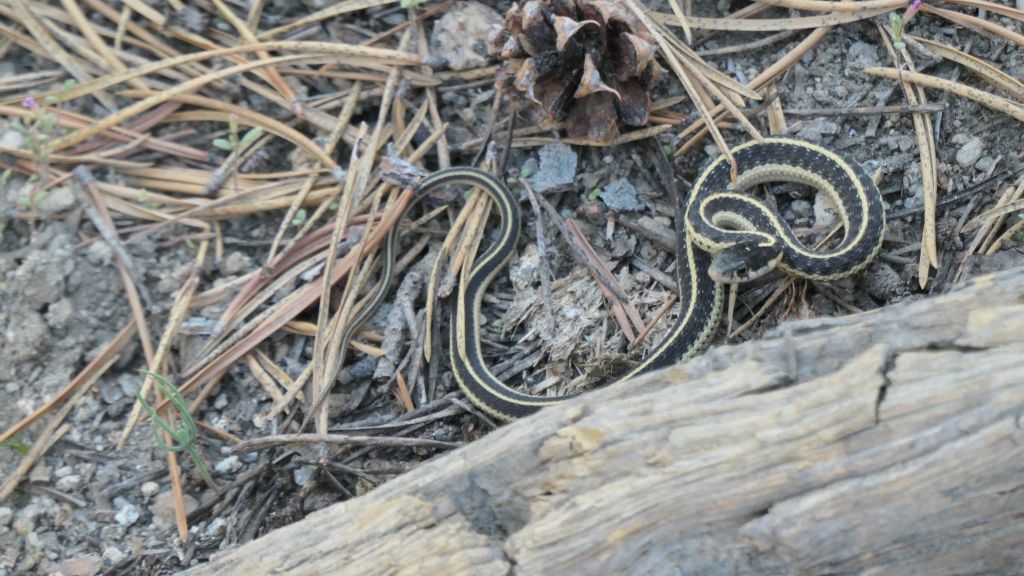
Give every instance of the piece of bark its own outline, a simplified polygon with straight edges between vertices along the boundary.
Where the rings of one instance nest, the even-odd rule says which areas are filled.
[[[193,569],[187,574],[663,574],[910,574],[1021,573],[1024,563],[1024,268],[976,279],[968,287],[948,295],[843,318],[827,318],[788,324],[765,339],[711,350],[688,363],[595,392],[507,426],[466,447],[428,463],[366,495],[323,510]]]

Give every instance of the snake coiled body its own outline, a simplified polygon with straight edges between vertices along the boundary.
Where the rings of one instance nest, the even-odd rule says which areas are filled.
[[[714,333],[722,310],[722,283],[751,279],[776,266],[794,275],[815,280],[833,280],[853,274],[867,266],[880,249],[884,228],[884,213],[878,189],[860,166],[828,148],[790,138],[768,138],[735,147],[731,152],[737,163],[735,182],[731,177],[731,166],[723,156],[703,167],[686,202],[686,223],[677,223],[681,310],[671,329],[639,364],[620,378],[619,382],[692,356],[704,350]],[[543,407],[564,401],[570,396],[536,396],[517,391],[495,377],[484,360],[480,331],[481,305],[485,290],[516,249],[521,222],[518,204],[506,186],[491,174],[472,168],[448,168],[426,177],[418,187],[419,198],[445,185],[475,186],[489,195],[496,205],[500,222],[497,239],[464,273],[450,318],[450,360],[460,388],[475,405],[496,419],[509,420],[528,415]],[[830,194],[836,205],[845,228],[844,238],[833,248],[816,253],[804,246],[774,209],[742,191],[758,184],[773,181],[790,181],[809,185]],[[384,286],[390,277],[398,233],[393,230],[386,244]]]

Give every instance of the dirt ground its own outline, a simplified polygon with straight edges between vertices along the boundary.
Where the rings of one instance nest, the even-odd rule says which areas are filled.
[[[198,445],[222,491],[207,489],[184,457],[186,501],[192,508],[188,542],[176,536],[166,458],[147,424],[138,427],[122,450],[114,447],[133,404],[145,362],[136,338],[70,412],[67,431],[0,506],[0,574],[163,574],[186,567],[338,501],[355,497],[447,449],[432,447],[367,447],[324,451],[308,447],[227,454],[225,439],[202,430]],[[879,184],[890,219],[880,259],[858,277],[823,286],[797,281],[754,324],[733,339],[755,338],[787,319],[846,314],[947,291],[972,275],[1024,264],[1024,243],[1018,234],[991,255],[965,256],[973,233],[961,233],[965,223],[988,208],[1018,176],[1009,175],[962,195],[992,175],[1024,168],[1019,122],[964,98],[929,90],[929,101],[946,107],[934,116],[940,188],[937,224],[940,264],[923,290],[916,277],[922,225],[923,182],[910,114],[839,115],[824,109],[904,104],[902,94],[894,81],[864,75],[864,67],[891,65],[874,23],[866,21],[838,26],[775,83],[784,109],[793,111],[787,133],[836,148],[882,176]],[[55,188],[29,213],[23,208],[27,176],[14,171],[0,195],[0,431],[29,414],[67,384],[132,318],[111,248],[98,236],[68,185]],[[643,352],[643,347],[627,356],[626,344],[591,277],[573,260],[547,214],[541,220],[547,250],[538,256],[536,217],[524,200],[525,225],[518,256],[497,281],[487,304],[488,335],[497,345],[492,362],[528,388],[562,392],[583,389]],[[672,234],[673,199],[664,197],[638,161],[641,147],[592,148],[558,145],[514,148],[508,161],[509,175],[526,175],[563,216],[572,216],[646,318],[651,318],[671,294],[673,254],[662,245]],[[192,270],[194,248],[173,225],[127,246],[141,268],[152,326],[162,326],[175,295]],[[332,431],[386,426],[404,413],[392,385],[370,377],[377,361],[355,353],[332,401]],[[269,435],[273,426],[256,418],[272,404],[246,364],[233,367],[197,412],[197,420],[244,439]],[[487,434],[490,424],[468,409],[443,363],[417,416],[425,419],[402,434],[457,445]],[[232,281],[260,266],[283,212],[221,220],[224,255],[201,274],[201,289]],[[467,145],[485,134],[494,86],[479,82],[441,91],[439,103],[456,164],[468,164],[476,153]],[[913,20],[909,32],[948,44],[989,61],[1014,78],[1024,80],[1024,48],[922,14]],[[309,33],[307,39],[358,41],[404,21],[407,13],[395,6],[348,13]],[[824,202],[795,186],[780,185],[769,190],[789,222],[811,240],[835,221]],[[807,35],[803,31],[765,47],[705,59],[744,83]],[[440,238],[426,246],[419,261],[394,289],[374,322],[382,334],[404,313],[390,302],[403,289],[418,312],[425,301],[424,282]],[[180,367],[204,341],[203,325],[218,318],[228,299],[191,310],[171,364]],[[308,361],[312,339],[281,333],[259,347],[295,377]],[[776,275],[741,290],[731,326],[746,322],[783,280]],[[1,52],[0,79],[54,66],[16,45]],[[12,473],[44,424],[36,424],[0,451],[0,479]],[[267,3],[262,19],[274,24],[322,7],[320,0]],[[719,154],[709,138],[675,162],[678,177],[692,179],[701,163]],[[935,61],[925,72],[985,88],[971,73],[949,62]],[[704,50],[745,43],[765,35],[719,32],[700,46]],[[696,1],[696,14],[718,17],[743,7],[742,1]],[[288,170],[288,151],[270,149],[249,171]],[[0,116],[0,144],[22,146],[9,118]],[[655,99],[684,93],[669,73],[655,88]],[[552,270],[551,320],[540,279],[542,265]],[[438,70],[456,49],[434,38]],[[985,17],[1017,33],[1024,32],[1022,22],[990,14]],[[356,120],[374,121],[377,113],[370,102],[357,109]],[[659,148],[673,149],[676,130],[658,136]],[[199,29],[223,24],[199,9]],[[210,135],[198,132],[188,143],[209,149]],[[645,342],[649,346],[669,324],[664,318]],[[672,109],[688,119],[694,112],[685,101]],[[747,139],[740,130],[725,130],[733,144]],[[724,324],[712,345],[728,345]],[[116,170],[96,170],[99,178],[117,179]],[[754,123],[767,132],[766,115],[754,114]],[[323,87],[312,81],[303,86],[310,96]],[[82,113],[100,113],[92,104],[80,104]],[[309,126],[298,126],[310,136],[325,136]],[[486,2],[501,15],[506,3]],[[254,96],[248,104],[271,108]],[[507,102],[498,117],[508,118]]]

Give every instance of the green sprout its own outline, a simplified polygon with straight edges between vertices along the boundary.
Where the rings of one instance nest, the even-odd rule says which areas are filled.
[[[212,143],[215,147],[228,152],[240,151],[246,148],[262,134],[263,130],[261,127],[254,127],[249,130],[239,139],[238,130],[237,116],[232,114],[229,119],[229,138],[216,138]]]
[[[139,188],[139,200],[142,206],[148,209],[153,210],[158,210],[161,204],[151,199],[149,195],[149,191],[145,188]]]
[[[307,213],[305,209],[300,208],[294,215],[291,221],[292,225],[297,227],[302,226],[305,222],[307,218]]]
[[[588,201],[592,202],[598,200],[596,199],[600,196],[601,190],[601,188],[597,187],[599,188],[595,188],[587,195]]]
[[[197,437],[197,426],[189,411],[187,404],[176,387],[164,376],[158,373],[142,370],[142,374],[153,378],[156,385],[180,415],[180,421],[176,428],[159,416],[155,409],[143,396],[140,389],[136,391],[136,397],[151,420],[155,438],[158,444],[165,450],[172,452],[187,452],[195,465],[204,481],[212,488],[216,489],[216,485],[205,466],[194,444]],[[174,440],[169,446],[165,441],[162,433],[166,433]]]
[[[914,15],[920,8],[923,0],[914,0],[914,2],[908,7],[902,16],[894,12],[889,14],[889,22],[890,28],[893,38],[893,44],[896,49],[901,50],[907,46],[903,41],[903,31]]]
[[[30,448],[27,444],[16,438],[10,438],[1,442],[0,441],[0,446],[10,448],[23,456],[27,454]]]

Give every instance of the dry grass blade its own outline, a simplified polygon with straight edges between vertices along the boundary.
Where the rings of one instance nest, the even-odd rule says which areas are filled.
[[[92,384],[91,381],[87,387],[83,387],[81,394],[76,394],[68,404],[58,414],[54,419],[42,432],[40,436],[34,443],[14,471],[5,478],[3,484],[0,484],[0,502],[6,500],[14,491],[40,458],[65,434],[71,429],[69,424],[59,424],[66,416],[71,407]]]
[[[104,135],[109,141],[120,142],[140,142],[143,148],[197,161],[204,162],[208,160],[208,154],[195,148],[156,138],[137,132],[131,128],[119,127],[111,130]],[[94,124],[95,118],[47,107],[46,112],[56,115],[56,125],[62,128],[81,128]],[[31,111],[24,108],[0,104],[0,114],[14,118],[25,118],[31,116]],[[73,151],[77,152],[86,147],[76,147]]]
[[[918,276],[919,284],[922,289],[926,286],[931,268],[938,268],[939,263],[936,239],[936,213],[938,184],[936,149],[930,115],[915,112],[912,116],[919,151],[924,209],[921,249],[919,257]],[[889,36],[891,32],[876,22],[877,29],[894,62],[905,62],[909,69],[915,69],[914,63],[905,45],[897,51]],[[911,85],[904,72],[900,77],[902,91],[909,105],[915,106],[926,103],[926,96],[922,87]]]
[[[342,307],[328,324],[328,314],[330,299],[330,270],[335,260],[337,241],[332,241],[323,277],[324,282],[318,321],[318,333],[313,346],[319,353],[314,355],[313,388],[316,392],[310,409],[314,417],[317,433],[326,433],[328,412],[327,396],[344,361],[347,350],[347,343],[353,331],[350,325],[355,315],[354,305],[369,266],[364,266],[358,275],[349,273],[342,294]],[[338,211],[335,223],[335,235],[347,229],[355,199],[363,197],[363,193],[371,187],[370,178],[376,158],[376,153],[384,141],[383,136],[395,97],[399,76],[398,68],[391,68],[378,110],[378,117],[363,156],[358,156],[359,146],[353,146],[352,158],[349,164],[349,175],[342,197],[342,206]],[[365,236],[355,250],[355,267],[367,255]],[[374,196],[371,214],[376,213],[380,196],[385,192],[381,187]],[[401,46],[408,44],[408,31],[403,37]],[[365,124],[360,126],[360,135],[365,137],[366,129]],[[370,235],[371,218],[363,235]]]
[[[166,19],[163,14],[151,7],[141,0],[125,0],[124,4],[132,10],[153,23],[156,29],[162,29],[166,23]]]
[[[556,137],[544,137],[540,136],[515,138],[512,142],[512,146],[516,148],[540,146],[559,143],[570,145],[590,146],[595,148],[612,147],[653,137],[669,131],[674,128],[674,124],[662,124],[628,132],[621,133],[606,144],[596,144],[592,141],[580,139]]]
[[[236,118],[239,124],[259,127],[291,142],[311,155],[319,162],[329,169],[334,169],[338,166],[329,155],[309,138],[297,130],[282,122],[250,109],[212,98],[190,94],[178,94],[169,96],[165,93],[130,91],[124,91],[122,94],[128,97],[144,98],[143,102],[154,99],[173,99],[180,102],[195,105],[222,112],[223,116],[204,116],[205,120],[219,120],[227,124],[233,114]],[[185,116],[179,114],[173,119],[180,120]],[[194,111],[189,117],[196,119]]]
[[[333,320],[329,318],[332,280],[332,268],[335,263],[342,232],[347,229],[356,197],[364,190],[357,187],[358,164],[361,160],[359,156],[359,146],[354,146],[351,152],[348,172],[334,224],[332,237],[328,247],[326,262],[321,278],[321,289],[317,323],[317,333],[314,340],[313,379],[314,397],[308,407],[307,416],[309,412],[317,413],[334,380],[343,358],[333,361],[333,345],[337,337],[336,330],[331,330],[332,325],[336,328],[345,311],[344,307]],[[359,128],[359,136],[357,141],[363,141],[366,137],[369,127],[363,122]],[[346,291],[350,293],[354,275],[350,272],[347,276]],[[358,266],[360,254],[349,252],[356,255],[353,266]],[[351,303],[346,300],[345,304],[351,309]],[[318,417],[317,424],[322,421]],[[365,186],[365,181],[360,183]]]
[[[397,395],[401,402],[407,413],[411,413],[415,412],[415,406],[404,377],[400,371],[395,373],[397,388]]]
[[[638,4],[636,0],[626,0],[626,4],[634,14],[649,31],[659,46],[661,53],[684,87],[692,102],[696,107],[719,148],[735,169],[735,162],[723,137],[716,125],[713,114],[708,108],[702,88],[692,82],[690,76],[693,70],[685,67],[677,56],[670,43],[660,31],[657,25],[648,15],[643,7]],[[725,97],[719,105],[726,107],[733,104]],[[753,134],[758,134],[755,129]]]
[[[62,4],[92,48],[98,53],[114,72],[124,72],[128,69],[124,64],[108,46],[94,29],[92,24],[85,15],[75,0],[61,0]],[[145,83],[138,79],[132,79],[132,85],[137,88],[142,89],[147,87]]]
[[[612,272],[602,260],[587,240],[585,235],[573,219],[564,219],[564,230],[565,238],[574,249],[576,257],[592,274],[604,296],[611,305],[613,314],[623,333],[629,343],[635,342],[637,338],[634,331],[644,331],[644,323],[639,313],[629,300],[624,290]]]
[[[123,281],[127,298],[134,317],[143,351],[148,362],[152,361],[154,354],[152,342],[140,296],[141,295],[151,307],[152,303],[143,283],[141,271],[135,264],[117,234],[115,225],[95,184],[95,179],[86,166],[78,166],[74,171],[76,185],[71,188],[91,221],[113,252],[118,269]]]
[[[1012,31],[993,22],[980,18],[945,9],[936,8],[926,4],[921,4],[921,11],[923,12],[939,16],[962,26],[973,28],[979,31],[997,36],[1020,45],[1024,45],[1024,35]]]
[[[311,444],[321,444],[345,446],[419,447],[452,449],[460,447],[462,443],[442,441],[424,438],[406,438],[394,436],[365,436],[334,434],[293,434],[289,435],[269,436],[247,440],[230,448],[230,452],[236,454],[267,449],[290,444],[306,445]]]
[[[1019,101],[1024,101],[1024,83],[1003,72],[998,68],[987,61],[938,42],[914,36],[909,36],[910,39],[919,43],[940,56],[961,65],[967,70],[976,74],[989,83],[1013,96]]]
[[[183,396],[199,385],[216,378],[255,346],[273,334],[320,298],[320,284],[311,283],[289,294],[272,309],[252,320],[249,327],[238,330],[245,335],[222,350],[218,350],[216,356],[186,371],[190,376],[187,382],[183,383],[180,389]],[[384,238],[388,229],[396,224],[412,196],[412,190],[406,190],[395,205],[383,215],[379,226],[373,229],[367,242],[367,249],[375,249]],[[334,268],[330,283],[334,284],[351,271],[355,263],[355,254],[350,253],[340,259]]]
[[[157,400],[167,402],[153,387],[155,370],[163,371],[166,366],[172,343],[188,311],[199,284],[199,276],[198,269],[193,271],[179,291],[167,319],[167,325],[157,347],[157,351],[153,358],[147,359],[150,369],[146,373],[136,399],[145,398],[153,391]],[[171,491],[174,501],[174,517],[178,530],[178,537],[183,541],[188,538],[188,523],[186,517],[184,494],[176,451],[168,449],[166,453],[168,473],[171,481]],[[118,449],[123,448],[139,418],[142,407],[140,403],[136,401],[118,442]],[[165,448],[173,445],[170,434],[165,427],[162,433]],[[204,241],[204,248],[200,249],[197,264],[202,265],[206,252],[205,246],[209,243]],[[164,415],[166,422],[173,422],[173,414],[169,409]]]
[[[255,61],[226,68],[194,79],[172,87],[127,107],[116,113],[99,120],[92,126],[78,130],[53,141],[51,147],[55,152],[82,142],[118,125],[126,120],[169,100],[176,96],[199,89],[214,81],[223,79],[246,71],[287,62],[294,62],[316,58],[306,55],[290,55]],[[333,162],[328,166],[334,167]]]
[[[346,64],[356,65],[374,63],[378,66],[389,65],[407,66],[421,64],[421,58],[415,54],[389,49],[358,46],[348,44],[307,41],[270,41],[252,44],[207,50],[171,57],[132,69],[124,73],[108,75],[79,85],[67,92],[55,91],[40,94],[39,96],[55,95],[64,100],[71,100],[139,77],[151,75],[160,72],[181,67],[187,64],[238,54],[263,51],[274,51],[297,52],[299,56],[311,57],[318,54],[346,58]]]
[[[10,0],[21,22],[45,50],[45,56],[61,65],[67,72],[79,82],[84,83],[93,78],[85,70],[85,66],[69,53],[64,50],[62,46],[53,39],[45,29],[34,13],[29,9],[24,0]],[[109,110],[117,110],[116,101],[107,93],[98,90],[93,96]]]
[[[169,313],[166,325],[149,368],[149,372],[145,377],[141,386],[140,394],[144,397],[148,397],[153,387],[153,373],[161,373],[168,357],[173,339],[176,335],[189,310],[198,285],[198,273],[194,270],[190,275],[179,292]],[[142,413],[142,405],[136,400],[126,423],[117,444],[118,449],[123,448]],[[203,261],[199,261],[196,266],[201,266]]]
[[[734,54],[762,49],[795,36],[800,31],[796,30],[785,30],[751,42],[711,49],[702,49],[695,52],[702,57],[719,56]]]
[[[891,10],[904,7],[910,4],[912,0],[865,0],[861,1],[803,0],[755,0],[760,4],[778,7],[816,12],[860,12],[866,10]]]
[[[683,30],[687,44],[692,44],[692,33],[687,22],[687,17],[683,8],[679,3],[679,0],[669,0],[669,3],[674,13],[678,20],[678,23]]]
[[[28,72],[7,77],[0,88],[0,92],[11,92],[29,89],[38,86],[46,85],[55,82],[65,75],[60,70],[47,70],[49,71]]]
[[[130,321],[103,349],[88,365],[84,368],[59,392],[51,397],[48,401],[5,431],[0,436],[0,443],[6,441],[25,430],[41,417],[68,400],[80,388],[88,382],[94,381],[102,375],[119,357],[121,351],[136,333],[134,321]]]
[[[85,164],[106,166],[121,169],[144,168],[152,164],[105,158],[97,155],[86,155],[80,156],[56,154],[52,154],[47,157],[47,161],[52,165],[72,165]],[[34,167],[39,165],[34,163],[38,155],[28,150],[0,145],[0,154],[5,154],[33,162]],[[32,171],[37,172],[38,168]]]
[[[448,295],[451,291],[451,287],[460,271],[464,260],[460,255],[464,250],[465,241],[461,233],[467,226],[467,221],[477,218],[478,204],[486,203],[486,195],[475,193],[470,196],[461,210],[459,210],[443,242],[438,255],[434,262],[427,287],[426,320],[427,327],[424,344],[424,356],[427,361],[431,361],[432,347],[432,337],[430,327],[434,322],[436,304],[440,298]]]
[[[301,190],[294,198],[282,220],[268,253],[265,266],[269,267],[276,256],[284,235],[317,179],[314,175],[310,175],[305,182]],[[361,92],[361,83],[357,81],[353,84],[350,94],[340,112],[338,116],[335,128],[331,131],[323,151],[328,156],[332,155],[344,132],[348,128]]]
[[[281,26],[261,33],[256,36],[262,39],[273,38],[296,29],[317,24],[322,21],[347,13],[394,3],[398,0],[344,0],[330,6]]]
[[[970,87],[960,83],[916,72],[903,71],[902,75],[905,80],[926,87],[946,91],[975,101],[993,110],[1010,116],[1024,123],[1024,104],[1020,104],[978,89]],[[871,67],[864,70],[867,74],[896,80],[900,78],[899,70],[892,68],[885,68]]]
[[[964,226],[963,231],[968,232],[998,218],[1003,218],[1015,212],[1024,210],[1024,200],[1015,199],[1013,200],[998,204],[993,208],[978,216],[971,222]],[[1019,193],[1014,195],[1019,197]]]
[[[1019,20],[1024,22],[1024,10],[1003,5],[983,0],[945,0],[949,3],[973,8],[998,14]],[[1021,6],[1018,2],[1017,6]]]
[[[822,15],[790,18],[745,20],[729,18],[708,18],[688,17],[687,22],[693,29],[698,29],[740,32],[773,32],[816,28],[839,25],[870,19],[885,13],[889,9],[864,10],[853,13],[831,13]],[[673,14],[651,12],[650,17],[655,21],[668,26],[680,26]]]
[[[219,13],[239,34],[244,43],[255,43],[259,41],[248,27],[247,23],[242,20],[221,0],[212,0]],[[285,81],[275,67],[270,67],[265,71],[269,81],[272,85],[285,100],[292,102],[296,101],[295,93]],[[269,51],[259,49],[256,53],[259,58],[266,59],[270,57]],[[296,102],[296,107],[300,106]]]
[[[756,91],[762,88],[799,60],[806,53],[810,50],[830,31],[832,27],[823,27],[816,30],[764,71],[747,83],[747,88]],[[684,138],[696,132],[698,133],[681,145],[676,152],[676,156],[680,156],[698,143],[709,131],[708,125],[702,126],[703,120],[692,123],[678,136]],[[718,116],[723,110],[725,106],[719,105],[711,110],[711,114]]]

